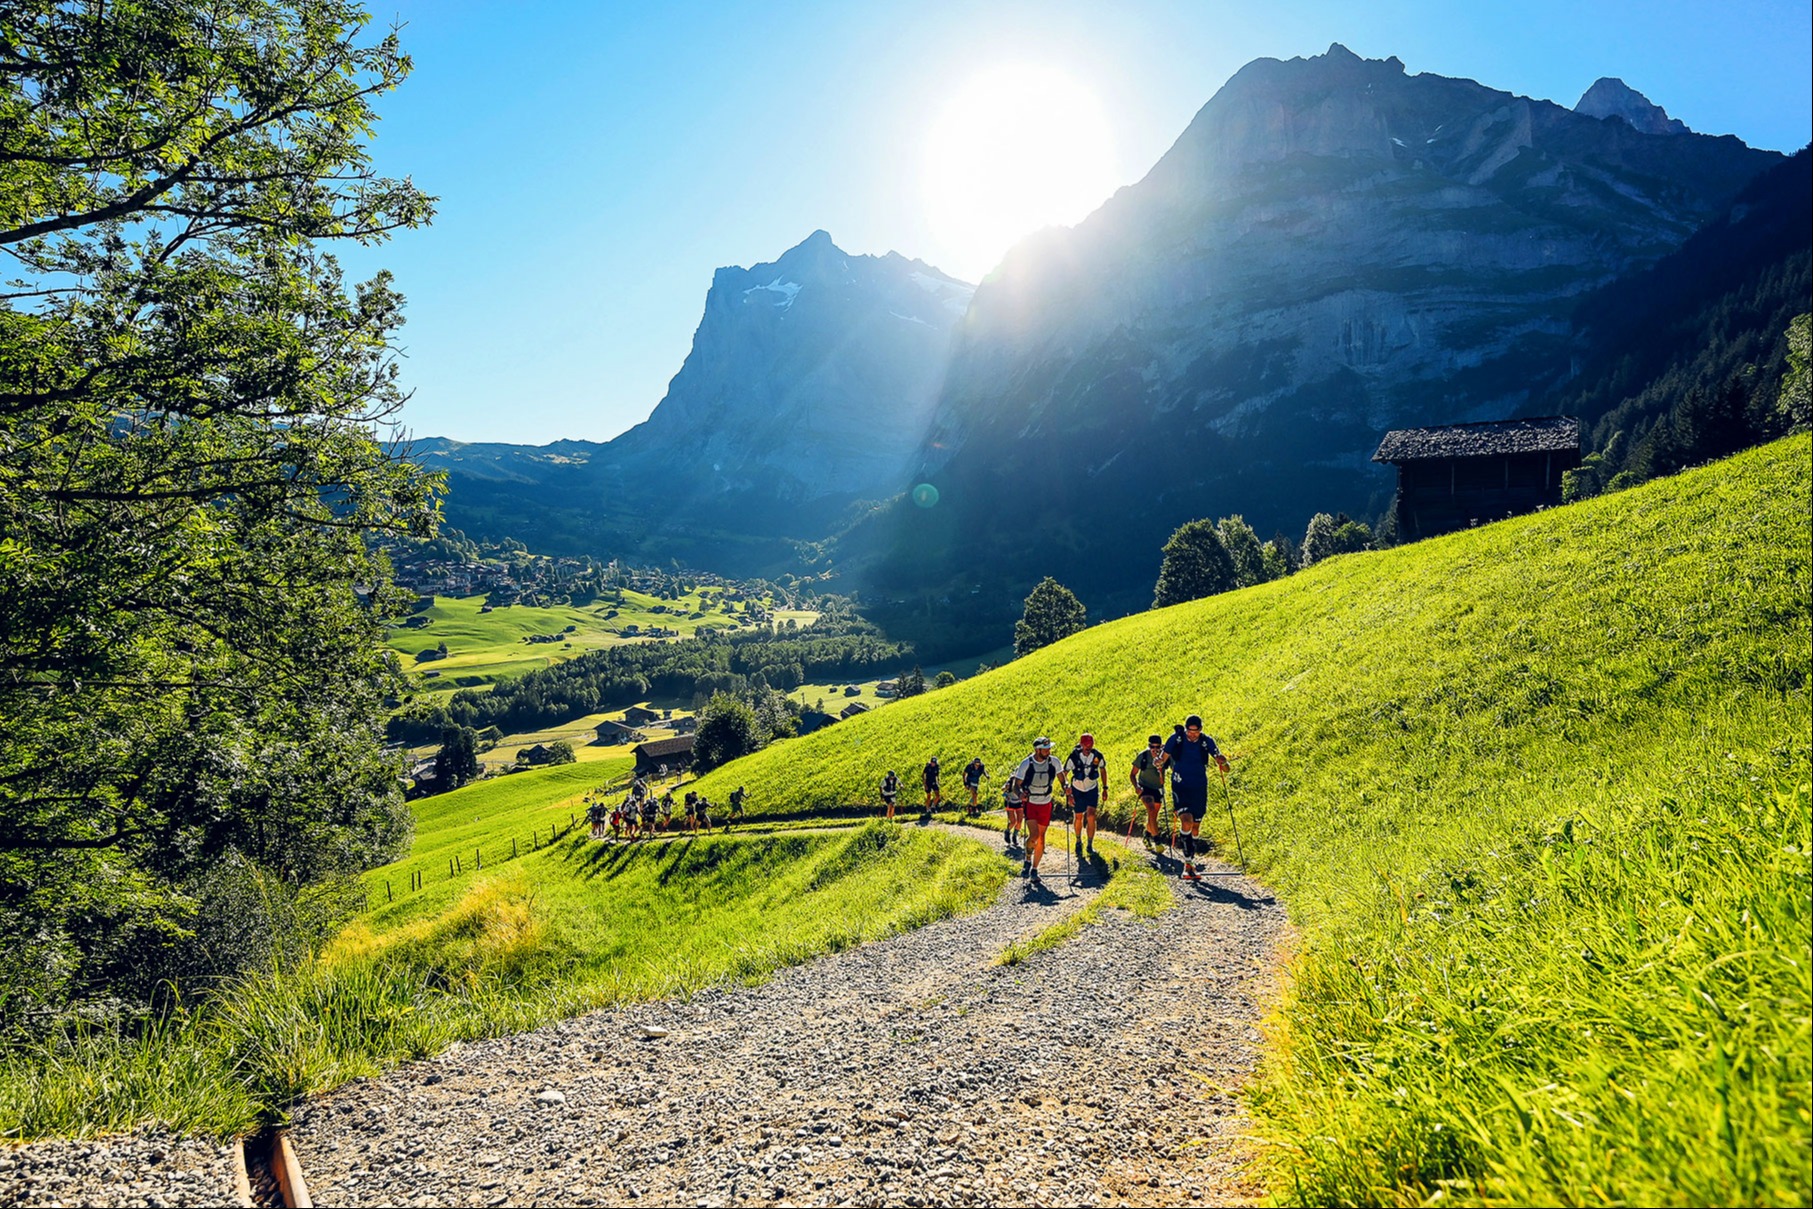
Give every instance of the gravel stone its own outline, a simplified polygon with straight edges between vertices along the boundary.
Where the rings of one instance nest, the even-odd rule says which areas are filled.
[[[130,1134],[95,1140],[52,1140],[0,1148],[0,1206],[144,1206],[231,1205],[236,1203],[233,1156],[237,1142],[222,1143],[196,1138],[187,1138],[159,1129],[142,1129]]]

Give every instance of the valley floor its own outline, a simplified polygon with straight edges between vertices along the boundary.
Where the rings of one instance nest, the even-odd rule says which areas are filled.
[[[1173,882],[1174,909],[1149,922],[1116,909],[1065,943],[1005,967],[993,963],[1006,947],[1083,908],[1103,887],[1094,872],[1070,886],[1061,850],[1047,855],[1044,887],[1014,880],[994,907],[786,970],[761,986],[720,988],[692,998],[593,1014],[520,1035],[468,1045],[312,1100],[297,1111],[293,1136],[314,1195],[324,1204],[768,1204],[1161,1204],[1245,1202],[1259,1193],[1238,1174],[1236,1089],[1253,1069],[1287,926],[1283,906],[1233,869],[1217,865],[1195,886]],[[642,1038],[645,1025],[669,1031],[662,1038]]]

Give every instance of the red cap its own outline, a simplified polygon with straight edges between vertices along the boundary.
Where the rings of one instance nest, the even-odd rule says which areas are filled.
[[[1092,734],[1085,733],[1080,736],[1079,742],[1080,746],[1087,747],[1093,746],[1094,739]]]

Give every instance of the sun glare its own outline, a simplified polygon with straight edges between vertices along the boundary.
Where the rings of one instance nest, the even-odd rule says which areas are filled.
[[[1110,131],[1100,103],[1088,89],[1060,71],[1034,64],[999,67],[972,79],[950,98],[927,133],[923,177],[929,224],[950,262],[940,267],[974,281],[990,270],[1014,242],[1041,227],[1075,224],[1103,202],[1116,186]]]

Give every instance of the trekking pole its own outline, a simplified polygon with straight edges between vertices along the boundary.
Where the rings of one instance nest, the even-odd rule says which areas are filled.
[[[1221,776],[1224,788],[1224,796],[1230,816],[1230,821],[1236,841],[1237,851],[1240,861],[1244,866],[1244,854],[1238,832],[1237,821],[1231,802],[1231,793],[1228,787],[1226,771],[1222,771]]]

